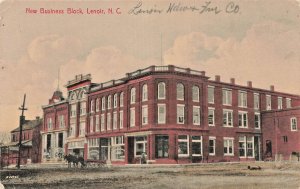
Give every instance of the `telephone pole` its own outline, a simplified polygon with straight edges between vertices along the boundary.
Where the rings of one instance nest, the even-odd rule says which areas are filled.
[[[18,157],[17,168],[20,169],[21,154],[22,142],[22,129],[24,121],[25,121],[24,110],[27,110],[27,108],[25,108],[26,94],[24,94],[23,105],[18,109],[22,111],[20,118],[19,125],[20,130],[19,133],[19,150]]]

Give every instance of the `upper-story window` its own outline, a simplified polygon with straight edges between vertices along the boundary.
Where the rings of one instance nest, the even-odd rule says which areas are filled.
[[[107,101],[107,109],[111,109],[111,95],[109,95]]]
[[[105,110],[105,104],[106,106],[105,101],[105,96],[101,98],[103,99],[101,100],[102,102],[102,108],[100,109]]]
[[[160,82],[159,84],[158,82],[158,99],[165,99],[166,94],[165,83],[164,82]]]
[[[84,136],[85,134],[85,122],[80,122],[79,127],[80,127],[79,132],[79,136]]]
[[[247,92],[245,91],[239,91],[238,100],[238,106],[241,107],[247,107]]]
[[[71,107],[71,117],[76,117],[76,104],[72,104]]]
[[[100,108],[100,100],[101,99],[97,98],[96,103],[96,112],[98,112]]]
[[[86,102],[81,102],[80,105],[80,115],[85,115],[86,113]]]
[[[297,118],[296,117],[292,117],[291,120],[291,124],[290,122],[291,126],[291,131],[297,131]]]
[[[209,103],[213,104],[214,102],[214,87],[212,86],[208,86],[207,90],[208,88],[208,103]]]
[[[223,110],[223,126],[226,127],[233,127],[233,111],[231,110]]]
[[[131,96],[130,97],[130,103],[133,104],[136,102],[136,89],[134,88],[132,88],[130,92]]]
[[[254,109],[259,109],[259,103],[260,105],[259,100],[259,93],[254,93]]]
[[[286,108],[291,108],[291,98],[286,98]]]
[[[60,128],[64,128],[65,126],[65,122],[64,115],[60,115],[59,118],[59,126]]]
[[[239,111],[238,114],[239,127],[243,128],[247,128],[248,126],[248,116],[247,112],[245,112]]]
[[[52,119],[53,118],[48,118],[48,129],[52,129],[53,127],[53,126],[52,123],[53,125]]]
[[[147,84],[144,84],[142,88],[142,101],[147,101],[148,99],[148,89]]]
[[[78,99],[81,99],[86,98],[86,94],[84,90],[82,90],[79,94]]]
[[[278,109],[282,109],[283,108],[283,104],[282,97],[278,97],[277,100]]]
[[[91,100],[90,105],[90,112],[94,112],[94,100]]]
[[[232,91],[229,89],[222,89],[222,95],[223,105],[232,105]]]
[[[266,110],[271,110],[271,95],[266,95]]]
[[[177,107],[177,124],[184,124],[185,118],[184,113],[184,109],[185,109],[184,105],[178,104]]]
[[[193,86],[192,89],[192,100],[195,102],[199,102],[199,87],[197,86]]]
[[[123,107],[124,103],[124,93],[122,91],[120,94],[120,107]]]
[[[113,103],[113,107],[116,108],[117,107],[118,95],[117,93],[113,95],[115,96],[112,98],[114,98]]]
[[[75,92],[72,92],[70,96],[70,98],[71,100],[75,100],[76,96]]]
[[[158,104],[158,116],[157,114],[158,120],[157,118],[158,124],[165,124],[166,122],[166,105],[164,104]]]
[[[178,82],[176,91],[177,93],[177,100],[184,100],[184,85],[180,83],[179,84]]]

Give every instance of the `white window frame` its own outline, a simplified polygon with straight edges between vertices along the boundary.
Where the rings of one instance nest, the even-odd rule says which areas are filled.
[[[75,123],[71,123],[70,125],[69,136],[71,137],[75,136],[76,126],[76,124]]]
[[[53,124],[51,116],[49,119],[48,117],[48,128],[47,126],[48,130],[53,129]]]
[[[176,115],[177,119],[177,124],[184,124],[185,122],[185,105],[181,104],[177,104],[177,110],[176,113],[177,111]],[[179,111],[182,107],[182,116]],[[182,117],[182,121],[180,120]]]
[[[105,100],[106,102],[106,98],[104,95],[101,100],[101,110],[105,110],[106,109],[106,105],[105,107],[106,103]]]
[[[130,104],[135,104],[136,100],[136,89],[134,86],[132,89],[131,87],[130,94]]]
[[[101,131],[105,131],[105,115],[103,114],[101,114],[100,127]]]
[[[117,112],[115,112],[117,111],[113,112],[113,130],[116,130],[117,128],[117,120],[118,122]]]
[[[135,127],[135,108],[130,108],[130,127]]]
[[[292,103],[290,102],[292,102],[291,99],[292,98],[286,98],[286,108],[291,108],[292,107]]]
[[[124,116],[123,111],[120,111],[119,114],[119,128],[122,129],[123,129],[123,125],[124,123],[123,118]]]
[[[202,136],[197,135],[193,135],[193,136],[191,136],[192,142],[191,140],[192,144],[193,147],[193,143],[200,143],[200,149],[201,147],[200,154],[194,154],[192,151],[192,156],[197,157],[201,157],[203,154],[203,147]],[[194,136],[200,137],[200,139],[193,139],[193,137]]]
[[[106,124],[107,130],[111,130],[111,113],[107,113],[107,114],[106,118],[107,116],[106,120]]]
[[[272,99],[271,95],[266,95],[266,110],[271,110],[272,108]]]
[[[254,105],[253,103],[254,109],[258,110],[260,106],[260,94],[258,93],[254,93],[253,95],[254,101]]]
[[[232,90],[227,88],[223,88],[222,91],[222,101],[223,105],[230,106],[232,105]]]
[[[246,158],[247,156],[247,141],[246,136],[239,136],[239,147],[238,145],[239,151],[239,157],[242,158]],[[241,149],[245,150],[244,151],[244,155],[242,156],[241,157],[240,150]],[[240,142],[241,143],[243,144],[241,148],[240,146]]]
[[[107,109],[111,109],[111,105],[112,99],[110,98],[112,98],[110,94],[107,98]]]
[[[200,125],[201,123],[201,111],[200,106],[193,106],[193,125]]]
[[[239,128],[248,128],[248,112],[244,111],[238,111],[238,116],[239,126],[238,124]],[[246,118],[245,116],[246,114]],[[241,126],[240,124],[241,122]]]
[[[86,115],[86,102],[84,101],[85,102],[81,102],[80,105],[80,115],[83,116],[81,115]]]
[[[148,123],[148,105],[144,105],[143,107],[142,105],[142,125],[147,125]]]
[[[93,126],[94,126],[93,122],[94,124],[93,117],[94,116],[90,116],[90,133],[93,133],[94,131]]]
[[[142,100],[143,102],[148,100],[148,88],[147,84],[144,84],[142,87]]]
[[[96,115],[95,120],[96,118],[95,123],[95,124],[96,130],[95,128],[96,132],[99,132],[100,130],[99,119],[99,115]]]
[[[247,157],[254,158],[254,136],[249,137],[245,138],[247,139],[247,143],[245,144],[247,144],[246,155]],[[249,148],[250,149],[251,149],[251,150],[252,156],[248,155]],[[249,143],[250,144],[253,146],[251,148],[249,147]]]
[[[238,93],[238,106],[243,108],[247,108],[247,91],[241,91],[241,89]]]
[[[59,115],[59,128],[64,128],[65,126],[65,122],[64,115]]]
[[[100,99],[98,97],[96,100],[96,111],[97,113],[100,109]]]
[[[222,118],[223,122],[223,127],[233,127],[233,110],[229,109],[223,109],[223,115],[222,113],[223,116],[223,120]],[[226,112],[226,124],[224,124],[224,115]],[[231,114],[231,126],[229,123],[229,114]]]
[[[94,100],[91,100],[90,103],[90,112],[93,113],[94,111]]]
[[[116,92],[113,97],[113,107],[116,108],[117,108],[118,104],[118,95]]]
[[[176,88],[176,99],[179,100],[184,100],[185,96],[184,92],[185,94],[185,86],[181,83],[177,83]]]
[[[147,155],[147,149],[146,151],[147,147],[147,136],[136,136],[139,137],[144,137],[144,140],[142,141],[137,141],[135,136],[134,138],[134,157],[140,157],[143,155],[137,155],[136,152],[137,152],[136,148],[137,144],[143,144],[143,151],[145,154],[146,157]]]
[[[199,102],[200,98],[200,88],[198,86],[194,85],[192,88],[192,101],[195,102]]]
[[[178,135],[178,153],[178,157],[188,157],[189,155],[189,135]],[[179,145],[180,142],[184,142],[187,143],[187,154],[179,154],[179,148],[180,150]],[[186,136],[186,139],[180,139],[179,137],[182,136]]]
[[[224,156],[234,156],[234,138],[230,137],[223,137],[223,152]],[[230,146],[232,147],[232,153],[229,152]],[[224,152],[225,147],[227,148],[227,153]],[[227,146],[225,146],[225,142],[226,140],[227,142]],[[231,141],[231,146],[230,144]]]
[[[157,120],[158,124],[166,124],[166,104],[158,104],[157,107]],[[161,115],[159,111],[161,107],[162,109],[163,107],[164,113]]]
[[[85,136],[85,129],[86,123],[84,122],[80,122],[79,125],[79,136]]]
[[[216,152],[215,154],[216,150],[216,137],[214,136],[209,136],[209,141],[208,145],[209,149],[208,151],[210,156],[215,156]],[[213,153],[210,153],[210,149],[211,145],[210,147],[210,141],[213,141],[213,147],[212,145],[213,149]]]
[[[283,98],[281,97],[277,97],[277,106],[279,110],[283,109]]]
[[[211,126],[215,126],[215,108],[209,107],[208,108],[208,125]],[[210,125],[209,120],[210,110],[212,112],[213,118],[212,119],[213,123],[211,124]]]
[[[120,95],[120,107],[123,107],[124,105],[124,92],[121,92]]]
[[[166,86],[165,82],[159,82],[157,85],[157,98],[161,100],[162,99],[166,99]],[[163,86],[162,90],[163,88],[163,91],[161,91],[160,86],[161,84]],[[160,95],[161,94],[163,95]]]
[[[76,117],[76,107],[77,109],[76,104],[71,104],[71,117],[70,115],[71,118]]]
[[[212,86],[209,86],[207,87],[208,103],[210,104],[214,104],[214,97],[215,95],[214,92],[215,94],[214,89],[216,87]],[[210,92],[212,92],[211,97],[212,97],[210,100]]]
[[[298,130],[297,127],[297,118],[296,117],[292,117],[291,119],[290,117],[290,121],[291,131],[297,131]]]

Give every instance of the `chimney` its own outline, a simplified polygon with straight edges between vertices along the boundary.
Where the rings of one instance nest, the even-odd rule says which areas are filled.
[[[247,84],[248,87],[251,88],[252,88],[252,81],[248,81]]]
[[[205,76],[206,72],[205,71],[201,71],[201,75],[204,76]]]
[[[275,89],[274,85],[271,85],[270,88],[271,91],[275,91]]]
[[[220,82],[220,75],[215,75],[215,81]]]
[[[231,78],[230,81],[230,83],[234,85],[235,83],[235,78]]]

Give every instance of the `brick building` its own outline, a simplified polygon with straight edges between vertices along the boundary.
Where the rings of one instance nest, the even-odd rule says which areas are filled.
[[[198,71],[170,66],[151,66],[147,68],[126,74],[126,77],[98,84],[91,83],[91,75],[78,75],[66,85],[68,92],[68,98],[65,103],[69,108],[69,124],[67,124],[68,135],[65,141],[65,153],[72,153],[93,160],[101,159],[117,164],[140,163],[143,158],[152,163],[180,163],[261,160],[265,157],[265,146],[263,142],[264,125],[261,124],[262,112],[268,112],[272,110],[283,110],[298,106],[300,102],[300,96],[275,91],[272,85],[269,90],[260,89],[252,87],[250,80],[246,86],[237,85],[232,77],[229,83],[221,82],[220,75],[213,80],[206,76],[204,71]],[[48,115],[44,108],[45,121]]]

